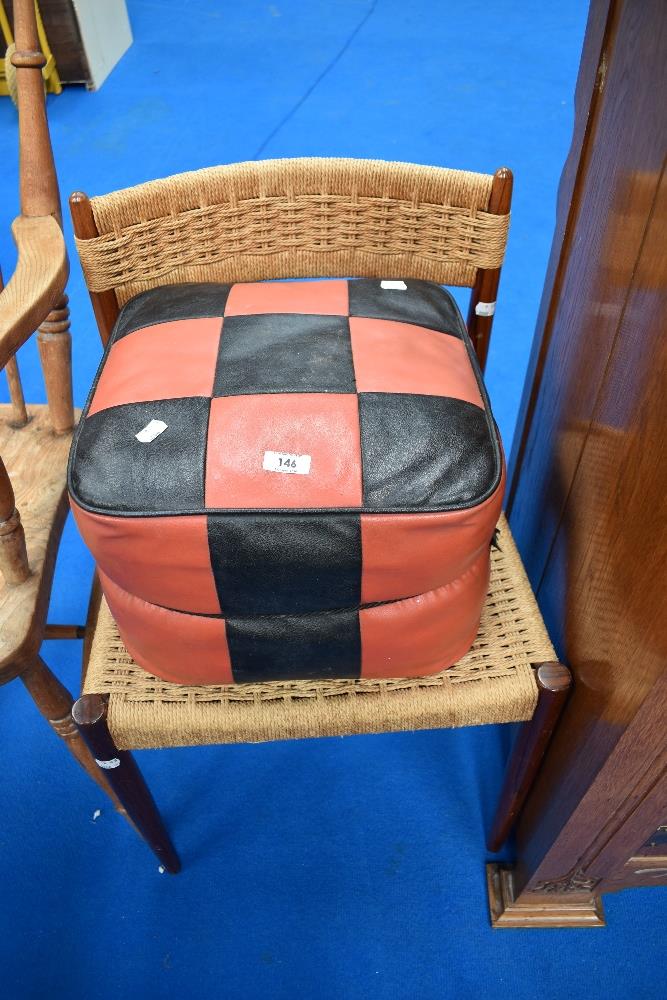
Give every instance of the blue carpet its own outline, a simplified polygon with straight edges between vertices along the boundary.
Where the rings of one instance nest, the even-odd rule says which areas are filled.
[[[3,817],[0,821],[0,993],[9,1000],[32,998],[190,997],[259,998],[431,998],[506,995],[516,998],[657,998],[665,994],[658,977],[667,894],[664,890],[634,891],[606,898],[606,931],[491,932],[486,913],[483,830],[488,826],[512,733],[505,727],[139,754],[139,759],[184,860],[184,873],[175,879],[159,874],[152,856],[75,767],[16,682],[0,690]],[[508,163],[517,177],[512,230],[487,378],[496,415],[509,449],[551,239],[557,183],[571,134],[573,91],[586,15],[585,0],[513,3],[370,0],[219,4],[208,0],[129,0],[136,42],[98,94],[71,88],[48,105],[63,196],[78,187],[95,194],[176,171],[257,156],[346,155],[401,159],[488,171]],[[92,563],[68,522],[57,571],[51,621],[83,620]],[[77,403],[82,404],[100,354],[91,311],[74,253],[71,294]],[[8,228],[16,206],[14,111],[5,99],[0,104],[5,153],[0,181],[0,258],[8,275],[15,259]],[[80,643],[47,643],[43,654],[72,689],[77,685]],[[44,399],[33,342],[20,353],[26,388],[33,399]]]

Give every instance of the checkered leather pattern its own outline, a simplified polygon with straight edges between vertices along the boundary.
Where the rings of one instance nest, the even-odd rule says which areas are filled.
[[[96,557],[107,597],[129,649],[143,666],[168,679],[205,683],[323,676],[398,676],[442,669],[463,654],[475,636],[488,573],[488,546],[502,500],[502,455],[478,368],[461,317],[450,295],[431,282],[358,280],[171,285],[139,295],[124,307],[113,332],[73,444],[69,479],[72,504],[79,527]],[[410,636],[401,655],[396,634],[401,629]],[[149,439],[156,421],[161,432]]]

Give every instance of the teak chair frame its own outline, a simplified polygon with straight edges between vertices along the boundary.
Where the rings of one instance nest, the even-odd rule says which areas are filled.
[[[106,344],[123,303],[140,291],[167,282],[190,280],[252,280],[287,277],[338,277],[350,274],[380,277],[388,273],[471,287],[467,324],[482,369],[486,362],[500,277],[512,191],[512,173],[503,167],[492,177],[409,165],[360,161],[303,159],[231,165],[182,175],[93,199],[78,191],[69,198],[75,235],[102,341]],[[109,781],[137,827],[168,871],[177,872],[180,862],[129,752],[116,746],[107,723],[108,695],[88,692],[77,701],[73,715],[94,755],[107,769]],[[522,727],[514,749],[489,844],[496,851],[505,841],[531,785],[570,688],[570,672],[560,663],[534,664],[538,695],[534,717]],[[373,253],[368,252],[362,241],[375,224],[386,227]],[[492,245],[494,266],[480,266],[476,262]],[[467,210],[471,200],[474,216],[487,228],[474,232]],[[99,593],[92,603],[93,623],[100,608]]]
[[[204,227],[204,240],[197,232],[195,255],[167,267],[167,280],[254,280],[258,278],[356,275],[418,277],[472,288],[467,329],[483,368],[486,361],[501,270],[512,189],[512,173],[504,168],[491,177],[403,164],[384,164],[374,161],[296,160],[234,165],[172,178],[93,200],[78,192],[70,200],[75,233],[102,339],[106,343],[123,302],[141,288],[164,283],[165,269],[149,277],[150,261],[155,258],[155,231],[178,243],[183,233],[183,220]],[[0,367],[8,367],[16,434],[27,434],[32,410],[26,412],[13,356],[37,325],[53,428],[51,440],[68,440],[76,417],[72,407],[69,324],[64,287],[67,275],[67,260],[60,225],[58,192],[47,127],[32,0],[16,0],[17,73],[21,147],[21,216],[13,226],[20,253],[18,270],[0,298],[8,319],[0,324]],[[180,863],[156,807],[130,752],[117,746],[107,724],[108,696],[92,692],[81,696],[70,713],[71,698],[38,657],[43,637],[84,637],[84,669],[94,643],[103,598],[94,580],[87,626],[46,626],[45,617],[59,535],[65,515],[64,472],[61,468],[60,490],[49,525],[47,552],[41,564],[29,635],[1,679],[21,676],[40,707],[84,767],[126,815],[169,872],[178,872]],[[569,691],[572,676],[564,665],[552,661],[533,663],[536,699],[533,717],[523,724],[513,750],[488,844],[496,851],[506,839],[530,788]],[[11,485],[2,465],[0,484],[0,562],[7,591],[15,594],[37,575],[29,560]],[[214,208],[221,210],[213,239],[205,222]],[[381,233],[371,253],[362,242]],[[226,219],[229,242],[219,239]],[[233,252],[235,239],[246,247]],[[106,211],[108,226],[99,225]]]

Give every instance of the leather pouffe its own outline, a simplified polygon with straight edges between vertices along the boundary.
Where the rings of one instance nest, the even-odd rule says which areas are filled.
[[[163,679],[188,684],[221,684],[318,678],[415,676],[437,672],[457,661],[474,641],[488,584],[490,544],[501,507],[504,483],[502,450],[472,346],[452,296],[437,285],[418,281],[357,279],[164,286],[143,293],[124,305],[109,341],[73,442],[69,472],[70,499],[77,524],[97,563],[103,590],[129,652],[141,666]]]

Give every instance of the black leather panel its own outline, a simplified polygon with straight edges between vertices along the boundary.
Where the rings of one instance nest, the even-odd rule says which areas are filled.
[[[297,515],[286,512],[277,517],[268,515],[208,515],[208,533],[211,562],[223,616],[238,614],[247,615],[280,614],[357,607],[361,598],[361,535],[359,515]]]
[[[202,508],[204,504],[204,469],[210,399],[202,397],[188,397],[110,407],[88,417],[80,424],[70,458],[69,484],[73,499],[82,506],[109,512],[151,513],[162,512],[171,513]],[[150,443],[141,443],[135,436],[152,420],[162,420],[168,427]]]
[[[359,677],[361,667],[361,643],[358,611],[340,611],[321,614],[239,618],[227,618],[226,633],[235,682],[256,682],[301,679]]]
[[[175,285],[167,285],[152,289],[131,299],[122,309],[112,334],[112,340],[116,341],[137,329],[159,323],[189,318],[222,317],[231,286],[217,283],[188,283]]]
[[[406,394],[359,393],[364,505],[366,510],[425,510],[478,503],[496,487],[500,471],[499,459],[485,410],[470,403],[452,398]]]
[[[224,322],[214,386],[214,396],[245,394],[318,392],[353,393],[355,388],[348,317],[299,314],[262,314],[258,315],[226,317]]]
[[[350,316],[376,318],[401,322],[422,326],[458,337],[462,336],[462,322],[457,306],[450,293],[436,284],[428,281],[408,280],[404,282],[407,286],[406,290],[382,288],[380,280],[372,279],[357,279],[348,281]]]

